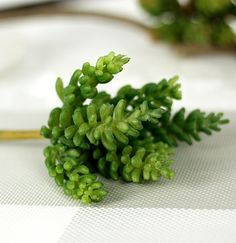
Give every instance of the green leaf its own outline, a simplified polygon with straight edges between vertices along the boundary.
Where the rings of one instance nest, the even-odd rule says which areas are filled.
[[[64,97],[63,96],[63,90],[64,88],[62,79],[58,77],[56,81],[56,85],[55,86],[56,92],[61,101],[63,102]]]

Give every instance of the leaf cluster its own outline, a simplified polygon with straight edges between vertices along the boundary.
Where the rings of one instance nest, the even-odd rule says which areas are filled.
[[[236,37],[235,33],[229,24],[228,19],[235,19],[236,11],[236,6],[233,0],[190,0],[184,5],[177,0],[139,0],[142,7],[151,15],[155,18],[156,27],[155,27],[157,36],[162,39],[175,43],[180,43],[201,46],[214,46],[220,48],[235,48],[236,44]]]

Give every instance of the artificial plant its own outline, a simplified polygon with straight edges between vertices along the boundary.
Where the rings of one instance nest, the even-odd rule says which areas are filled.
[[[170,166],[173,162],[172,155],[179,140],[191,144],[193,140],[199,141],[201,132],[209,134],[213,131],[220,131],[219,126],[228,122],[221,113],[214,113],[206,114],[199,110],[194,110],[185,116],[185,110],[181,109],[173,115],[172,108],[173,100],[181,99],[180,85],[177,76],[168,80],[164,79],[157,83],[149,83],[138,89],[128,85],[121,88],[114,97],[105,92],[98,92],[97,85],[110,82],[114,75],[122,71],[123,67],[130,59],[125,56],[111,52],[107,55],[99,58],[95,66],[87,62],[83,64],[82,68],[75,71],[65,88],[62,81],[59,77],[56,83],[56,90],[63,106],[54,108],[50,113],[47,126],[41,127],[41,135],[50,140],[51,145],[44,149],[45,163],[51,176],[59,186],[63,187],[65,194],[69,195],[76,199],[81,199],[82,203],[99,202],[106,196],[107,192],[101,182],[97,181],[96,173],[114,180],[121,179],[127,182],[140,183],[144,181],[157,181],[160,177],[173,178],[174,173]]]

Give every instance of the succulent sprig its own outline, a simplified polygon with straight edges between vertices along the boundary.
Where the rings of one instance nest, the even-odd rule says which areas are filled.
[[[112,52],[107,55],[99,58],[95,66],[86,63],[73,73],[68,85],[64,87],[62,79],[58,78],[56,84],[56,91],[63,104],[50,112],[47,126],[42,126],[41,135],[50,140],[51,145],[45,148],[44,153],[46,166],[50,176],[54,178],[57,185],[63,187],[65,194],[79,200],[85,204],[92,202],[99,202],[105,197],[107,193],[102,182],[97,181],[97,173],[114,180],[122,179],[127,182],[140,183],[144,181],[156,181],[161,177],[169,179],[173,178],[174,172],[170,167],[173,162],[172,156],[178,140],[191,144],[193,139],[200,140],[199,132],[203,132],[210,135],[212,131],[220,130],[219,126],[228,122],[221,113],[211,113],[207,115],[199,110],[193,110],[186,118],[184,108],[172,116],[172,108],[173,100],[179,100],[182,96],[177,76],[168,80],[164,79],[157,83],[149,83],[138,89],[128,85],[121,88],[114,97],[103,91],[97,92],[97,85],[106,83],[112,80],[114,75],[121,71],[123,67],[130,59],[125,56]]]
[[[198,109],[193,111],[186,116],[185,115],[186,112],[184,108],[182,108],[171,117],[171,114],[168,112],[165,113],[160,120],[158,127],[148,124],[148,128],[156,138],[156,141],[162,141],[166,143],[170,146],[177,146],[179,140],[188,143],[190,146],[193,142],[193,140],[197,141],[201,141],[200,133],[204,133],[208,135],[211,135],[213,131],[221,131],[220,125],[227,124],[230,120],[223,118],[223,113],[211,113],[207,114],[203,112]]]
[[[117,93],[117,95],[113,98],[111,102],[115,104],[121,99],[123,99],[127,100],[128,104],[134,108],[139,105],[143,102],[147,102],[148,106],[154,108],[161,108],[165,110],[170,110],[172,106],[173,102],[174,99],[179,100],[182,98],[182,94],[180,90],[181,85],[177,82],[178,80],[178,76],[176,76],[168,80],[164,79],[157,83],[151,83],[145,84],[142,88],[138,89],[133,88],[131,85],[127,85],[121,88],[120,89]]]
[[[156,30],[155,34],[159,38],[170,42],[204,47],[211,46],[223,49],[235,49],[236,45],[236,37],[235,32],[231,27],[228,20],[231,19],[235,19],[236,6],[234,1],[228,0],[188,0],[185,4],[181,4],[179,0],[139,0],[141,5],[154,19],[154,27]]]

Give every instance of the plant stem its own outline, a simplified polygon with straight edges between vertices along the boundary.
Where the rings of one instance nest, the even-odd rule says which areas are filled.
[[[40,134],[39,130],[4,130],[0,130],[0,141],[4,141],[9,140],[7,141],[14,140],[19,140],[36,139],[43,139],[43,138]]]
[[[110,14],[109,13],[85,10],[75,9],[71,9],[60,6],[60,4],[51,4],[47,5],[45,4],[43,5],[35,5],[37,6],[32,5],[29,7],[24,7],[6,10],[0,10],[0,20],[3,21],[7,21],[10,19],[17,19],[22,18],[40,16],[38,17],[47,16],[51,17],[56,16],[65,16],[82,17],[97,18],[111,20],[124,23],[138,28],[141,29],[151,35],[153,35],[153,28],[146,25],[141,22],[128,17]]]

